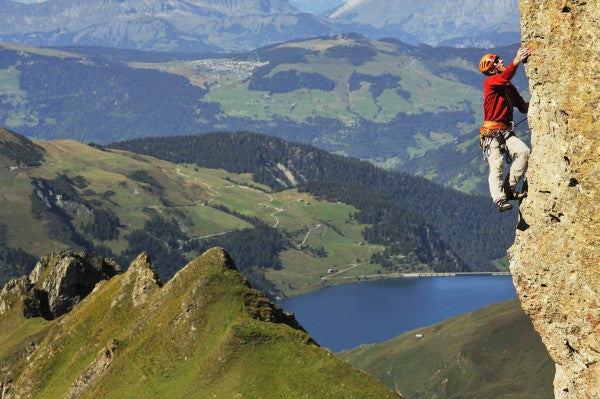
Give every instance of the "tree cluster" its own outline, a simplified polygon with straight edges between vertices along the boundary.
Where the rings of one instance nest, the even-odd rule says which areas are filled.
[[[373,49],[371,45],[365,44],[367,45],[346,45],[334,46],[326,50],[325,55],[330,58],[346,58],[350,64],[354,66],[359,66],[375,59],[377,52]]]
[[[9,139],[7,140],[0,140],[0,152],[5,156],[14,161],[17,165],[32,166],[38,166],[42,163],[44,155],[44,150],[39,146],[35,144],[30,140],[23,136],[0,127],[0,134],[6,134]]]
[[[360,82],[367,82],[371,84],[369,90],[373,98],[379,97],[385,89],[396,89],[400,87],[399,81],[402,79],[398,76],[387,73],[380,75],[371,75],[359,73],[355,71],[351,76],[348,83],[350,92],[355,91],[360,89]]]
[[[37,259],[32,255],[20,248],[13,248],[9,246],[8,237],[8,230],[5,224],[0,224],[0,289],[9,279],[22,276],[30,273],[33,269],[37,261]]]
[[[248,90],[267,91],[271,94],[278,93],[287,93],[302,89],[316,89],[326,91],[332,91],[335,86],[335,82],[328,78],[318,73],[314,73],[299,72],[296,68],[288,71],[278,72],[270,77],[258,76],[255,74],[251,79],[248,86]]]

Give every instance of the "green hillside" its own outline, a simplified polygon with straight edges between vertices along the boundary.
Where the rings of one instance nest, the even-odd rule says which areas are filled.
[[[150,157],[119,150],[98,148],[70,140],[32,141],[4,129],[0,129],[0,261],[0,284],[30,271],[38,257],[64,249],[94,251],[126,265],[143,250],[149,252],[157,271],[166,282],[178,271],[174,265],[182,265],[212,246],[222,246],[238,259],[238,269],[256,287],[273,296],[291,296],[316,290],[328,285],[347,281],[347,277],[417,271],[431,271],[453,264],[456,255],[448,251],[437,235],[421,233],[430,229],[422,219],[399,220],[392,232],[364,234],[382,222],[363,219],[361,211],[347,201],[321,199],[292,187],[274,191],[247,172],[228,172],[215,166],[208,168],[188,163],[175,164]],[[324,279],[330,269],[352,269],[348,273]],[[410,243],[389,253],[384,251],[397,241]],[[235,150],[219,149],[226,156]],[[407,213],[398,207],[398,217]]]
[[[540,339],[516,299],[486,307],[470,313],[454,317],[441,323],[408,332],[387,342],[359,347],[338,355],[355,366],[367,371],[391,388],[399,391],[408,398],[462,398],[548,399],[553,397],[554,365]]]
[[[322,37],[277,44],[246,53],[226,56],[205,55],[163,54],[92,48],[44,49],[0,44],[0,123],[28,136],[47,139],[72,138],[86,142],[106,143],[137,137],[194,134],[223,130],[248,130],[315,145],[330,151],[351,155],[390,167],[395,167],[451,142],[462,134],[471,133],[481,123],[481,87],[483,78],[476,68],[482,50],[407,45],[394,39],[371,40],[353,34],[344,36]],[[515,51],[514,45],[492,50],[504,55]],[[519,88],[525,89],[524,73],[519,72],[515,80]]]
[[[92,293],[65,315],[53,321],[24,317],[22,311],[23,298],[17,289],[3,291],[0,300],[5,306],[0,313],[0,367],[3,371],[2,392],[11,396],[43,399],[72,397],[85,398],[280,398],[305,397],[348,398],[392,398],[397,396],[370,376],[348,365],[315,344],[290,315],[285,314],[257,291],[249,288],[244,278],[237,273],[231,259],[222,249],[214,248],[191,262],[164,286],[151,277],[151,267],[144,256],[138,257],[127,272],[100,283]]]
[[[112,147],[150,155],[177,163],[194,163],[201,167],[220,168],[237,173],[251,173],[255,180],[269,186],[275,191],[292,187],[330,201],[351,204],[360,211],[355,220],[373,225],[362,233],[368,242],[387,245],[386,258],[398,258],[404,245],[421,248],[420,257],[433,265],[438,272],[456,270],[460,265],[451,254],[456,254],[470,270],[497,270],[497,260],[503,258],[514,239],[515,221],[511,214],[500,214],[488,197],[469,195],[436,185],[422,178],[381,169],[368,162],[327,152],[305,144],[291,143],[273,137],[245,132],[226,132],[206,135],[139,139],[111,144]],[[433,253],[445,254],[435,266],[435,256],[427,256],[429,244]],[[432,245],[436,240],[436,235],[441,240],[440,245]],[[398,240],[399,236],[413,239]],[[429,243],[424,247],[418,243]]]

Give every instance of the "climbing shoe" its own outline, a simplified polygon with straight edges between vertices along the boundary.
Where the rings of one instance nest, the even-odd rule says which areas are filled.
[[[497,205],[500,212],[502,212],[510,210],[513,208],[511,204],[506,200],[501,200]]]
[[[507,200],[521,200],[527,197],[527,192],[521,192],[511,191],[507,197]]]

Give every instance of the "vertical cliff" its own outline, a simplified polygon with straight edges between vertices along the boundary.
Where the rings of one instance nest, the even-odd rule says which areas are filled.
[[[532,95],[528,120],[532,131],[532,153],[528,170],[529,195],[522,207],[523,217],[530,227],[517,233],[516,241],[509,253],[514,282],[522,304],[556,364],[555,398],[600,398],[600,116],[600,2],[593,0],[520,0],[522,39],[534,52],[525,66]]]

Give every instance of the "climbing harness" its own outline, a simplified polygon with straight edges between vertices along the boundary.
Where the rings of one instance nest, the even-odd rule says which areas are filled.
[[[480,131],[480,145],[482,149],[482,158],[484,161],[489,157],[491,150],[491,144],[493,139],[497,139],[499,144],[499,150],[506,158],[507,163],[510,164],[512,160],[506,146],[506,140],[513,134],[512,127],[512,121],[510,125],[501,122],[489,121],[485,121]]]
[[[511,121],[508,125],[502,122],[490,121],[484,121],[484,123],[480,130],[480,145],[482,148],[482,158],[484,162],[490,156],[490,147],[494,138],[498,140],[500,153],[501,152],[505,157],[507,165],[512,163],[512,159],[506,145],[506,141],[515,134],[514,129],[523,122],[527,120],[527,117],[516,123]]]

